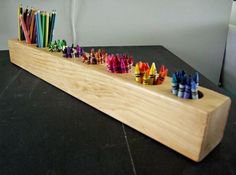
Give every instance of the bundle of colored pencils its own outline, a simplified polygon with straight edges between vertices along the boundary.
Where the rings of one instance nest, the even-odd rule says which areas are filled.
[[[158,85],[163,83],[168,73],[168,69],[163,65],[162,64],[159,70],[159,74],[157,74],[157,69],[155,63],[152,63],[152,65],[150,69],[148,63],[144,63],[140,61],[140,62],[136,64],[135,69],[135,76],[136,81],[142,84],[147,85]]]
[[[193,76],[189,75],[188,75],[183,71],[178,71],[174,73],[173,72],[172,79],[172,94],[179,97],[179,98],[190,99],[197,99],[199,98],[198,93],[199,79],[199,75],[197,71]]]
[[[18,8],[18,37],[19,41],[26,40],[26,43],[31,44],[37,43],[38,48],[39,47],[48,47],[48,44],[52,42],[54,30],[56,16],[56,12],[54,10],[51,14],[45,11],[41,11],[33,9],[34,8],[28,9],[30,8],[23,9],[22,5],[21,4]]]
[[[126,54],[110,54],[112,55],[108,55],[106,61],[107,70],[113,73],[126,73],[130,72],[131,68],[133,64],[133,57],[129,56]]]

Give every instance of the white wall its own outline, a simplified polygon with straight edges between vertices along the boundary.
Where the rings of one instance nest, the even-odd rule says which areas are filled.
[[[236,1],[233,2],[233,3],[231,15],[230,20],[230,24],[235,25],[236,25]]]
[[[229,30],[228,35],[226,49],[224,64],[223,73],[223,87],[236,97],[236,0],[233,4],[231,17],[230,20]]]
[[[81,45],[87,46],[135,45],[162,45],[190,64],[214,82],[218,83],[220,74],[228,27],[228,23],[230,15],[232,0],[155,0],[77,0],[75,8],[75,20],[77,24],[75,24],[77,36],[75,40],[80,41]],[[58,12],[58,20],[56,26],[56,37],[66,39],[72,41],[71,15],[70,13],[71,1],[67,0],[43,0],[39,1],[35,0],[29,1],[23,0],[22,4],[30,4],[48,9],[56,8]],[[6,49],[6,39],[16,36],[16,11],[14,16],[10,16],[11,22],[6,26],[4,33],[0,28],[0,49]],[[2,1],[0,7],[0,12],[16,8],[16,1],[10,0],[3,3],[7,7],[2,7]],[[158,59],[154,54],[153,59]],[[2,18],[0,24],[2,29]]]
[[[224,64],[223,75],[223,87],[230,92],[236,96],[236,25],[230,25],[229,28],[228,39],[226,47],[226,51]]]

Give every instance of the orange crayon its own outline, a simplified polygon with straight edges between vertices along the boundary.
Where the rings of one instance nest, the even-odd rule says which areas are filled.
[[[157,85],[159,85],[163,83],[165,79],[165,77],[166,77],[168,73],[168,69],[163,66],[165,65],[161,65],[159,72],[159,75],[157,79]]]

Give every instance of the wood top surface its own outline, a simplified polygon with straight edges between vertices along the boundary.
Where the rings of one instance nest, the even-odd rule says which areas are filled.
[[[186,99],[182,99],[172,95],[171,90],[171,77],[166,77],[166,78],[162,85],[143,85],[136,82],[135,79],[133,67],[130,73],[124,74],[116,74],[108,72],[106,68],[105,64],[91,65],[86,64],[82,62],[80,58],[64,58],[61,52],[49,52],[47,48],[37,48],[35,44],[29,45],[22,41],[18,41],[15,39],[11,40],[8,42],[13,42],[31,49],[36,51],[40,50],[44,56],[48,55],[53,56],[52,58],[58,59],[61,61],[69,62],[72,64],[78,65],[78,70],[80,66],[86,67],[90,71],[95,71],[99,75],[100,74],[114,78],[114,80],[119,81],[122,83],[126,83],[131,89],[134,88],[139,89],[141,93],[149,93],[153,95],[153,98],[164,98],[177,103],[181,106],[182,105],[186,105],[193,108],[195,110],[199,110],[199,112],[210,113],[214,111],[217,107],[223,104],[230,99],[230,98],[217,92],[211,90],[200,86],[198,90],[203,93],[203,98],[196,100]],[[168,65],[164,65],[167,67],[168,69]],[[200,82],[201,84],[201,79]]]

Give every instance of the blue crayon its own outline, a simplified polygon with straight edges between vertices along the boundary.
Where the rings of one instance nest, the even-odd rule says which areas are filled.
[[[185,90],[184,77],[181,77],[179,85],[178,94],[179,99],[180,98],[183,98],[184,92]]]
[[[190,99],[191,95],[191,80],[190,82],[191,78],[192,77],[187,77],[186,81],[184,94],[183,98],[186,99]]]
[[[172,94],[177,96],[178,94],[178,83],[177,78],[175,73],[173,73],[172,78]]]
[[[197,84],[193,79],[191,82],[191,89],[192,99],[198,99],[198,93]]]

